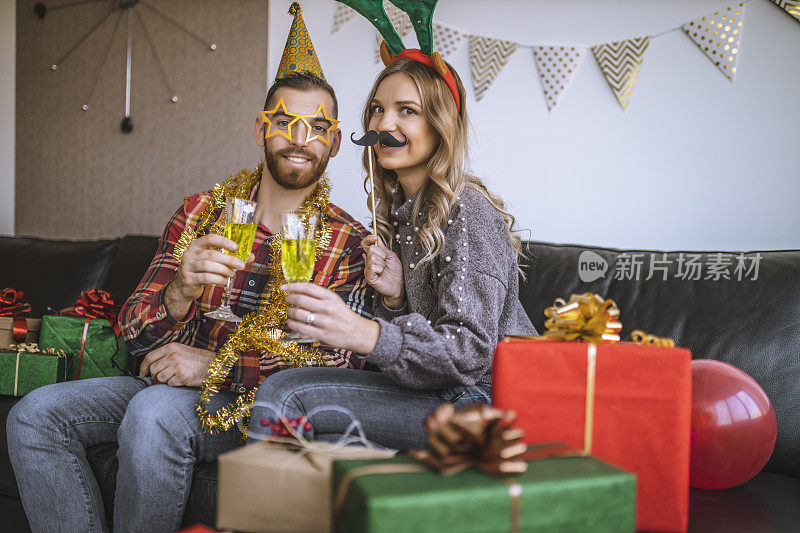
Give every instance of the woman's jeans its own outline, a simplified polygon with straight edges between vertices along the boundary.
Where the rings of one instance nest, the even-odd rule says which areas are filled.
[[[9,413],[7,424],[8,447],[21,498],[33,531],[106,531],[105,512],[98,484],[86,458],[86,447],[104,443],[118,443],[118,469],[113,513],[115,531],[175,531],[181,525],[196,462],[214,460],[217,456],[240,445],[240,433],[235,429],[210,435],[202,430],[196,412],[199,389],[151,385],[138,378],[110,377],[67,382],[39,388],[26,395]],[[401,388],[383,374],[359,370],[332,368],[302,368],[281,371],[267,378],[258,389],[257,402],[277,407],[278,411],[260,406],[253,408],[250,437],[264,436],[261,420],[283,415],[293,418],[308,413],[317,440],[336,440],[349,426],[352,418],[340,411],[348,410],[361,424],[368,440],[395,449],[426,448],[423,420],[441,403],[449,400],[457,406],[490,401],[489,385],[450,388],[442,391],[424,391]],[[209,410],[214,411],[233,400],[235,395],[225,390],[213,398]],[[341,410],[326,410],[332,406]]]

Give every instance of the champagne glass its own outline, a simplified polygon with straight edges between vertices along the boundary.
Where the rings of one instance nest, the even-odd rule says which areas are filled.
[[[315,261],[317,225],[319,218],[318,213],[307,213],[303,211],[294,211],[282,214],[282,230],[281,263],[284,276],[288,283],[308,282],[312,278]],[[312,343],[318,341],[295,332],[291,332],[277,340],[281,342]]]
[[[254,202],[246,199],[226,197],[226,215],[224,227],[224,236],[239,245],[236,251],[223,250],[227,255],[232,255],[245,262],[251,252],[258,223],[261,217],[261,206]],[[205,314],[206,317],[231,322],[241,322],[241,318],[234,314],[230,306],[230,294],[234,276],[228,278],[223,295],[222,304],[218,309]]]

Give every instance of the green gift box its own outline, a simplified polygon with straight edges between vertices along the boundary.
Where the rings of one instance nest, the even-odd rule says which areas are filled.
[[[421,466],[418,461],[404,455],[390,459],[368,460],[338,460],[333,464],[332,487],[335,531],[351,533],[418,533],[456,531],[461,533],[542,532],[561,532],[584,531],[617,533],[635,531],[636,476],[591,457],[580,456],[551,458],[529,461],[527,472],[501,478],[488,475],[472,467],[450,477],[422,468],[417,472],[379,473]],[[344,499],[339,493],[345,490]]]
[[[108,320],[100,318],[89,319],[82,317],[59,315],[49,315],[42,318],[39,344],[43,347],[61,349],[72,357],[73,361],[68,372],[68,379],[73,380],[109,376],[120,376],[125,374],[129,353],[123,340],[117,336]]]
[[[37,351],[36,345],[29,346],[21,345],[20,351],[0,350],[0,395],[17,396],[22,396],[39,387],[67,380],[69,363],[67,355],[63,352],[57,353],[44,353]]]

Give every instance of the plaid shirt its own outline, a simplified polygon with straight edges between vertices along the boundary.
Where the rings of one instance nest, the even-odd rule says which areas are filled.
[[[175,342],[218,352],[237,324],[205,318],[204,313],[220,307],[224,287],[208,285],[202,295],[192,304],[185,318],[177,320],[169,315],[164,304],[165,286],[172,280],[179,265],[173,258],[173,251],[185,227],[196,225],[202,212],[211,200],[211,190],[187,198],[168,223],[160,240],[157,252],[139,285],[120,311],[119,319],[126,344],[133,355],[142,356],[163,345]],[[331,235],[329,247],[316,262],[312,282],[334,291],[358,314],[371,319],[371,298],[367,297],[367,285],[364,280],[365,255],[359,243],[368,233],[366,229],[341,209],[329,202],[327,214]],[[262,298],[266,298],[272,249],[269,243],[272,233],[259,223],[252,251],[256,259],[235,275],[230,297],[232,309],[239,317],[258,309]],[[255,351],[241,354],[224,383],[232,392],[241,393],[261,383],[265,377],[281,369],[281,365],[267,354]],[[323,346],[336,366],[363,369],[365,362],[350,352]],[[257,185],[251,194],[251,199],[256,198]],[[221,209],[216,218],[223,217]]]

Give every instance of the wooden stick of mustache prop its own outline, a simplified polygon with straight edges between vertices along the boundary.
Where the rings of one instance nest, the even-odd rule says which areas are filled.
[[[395,138],[387,131],[368,130],[362,138],[358,139],[354,139],[354,131],[351,135],[351,141],[357,145],[367,147],[369,168],[370,190],[371,208],[373,217],[372,221],[373,229],[373,234],[377,236],[377,224],[376,209],[374,191],[373,166],[373,146],[379,142],[385,146],[396,147],[401,147],[407,144],[407,138],[403,133],[404,141],[399,141]]]

